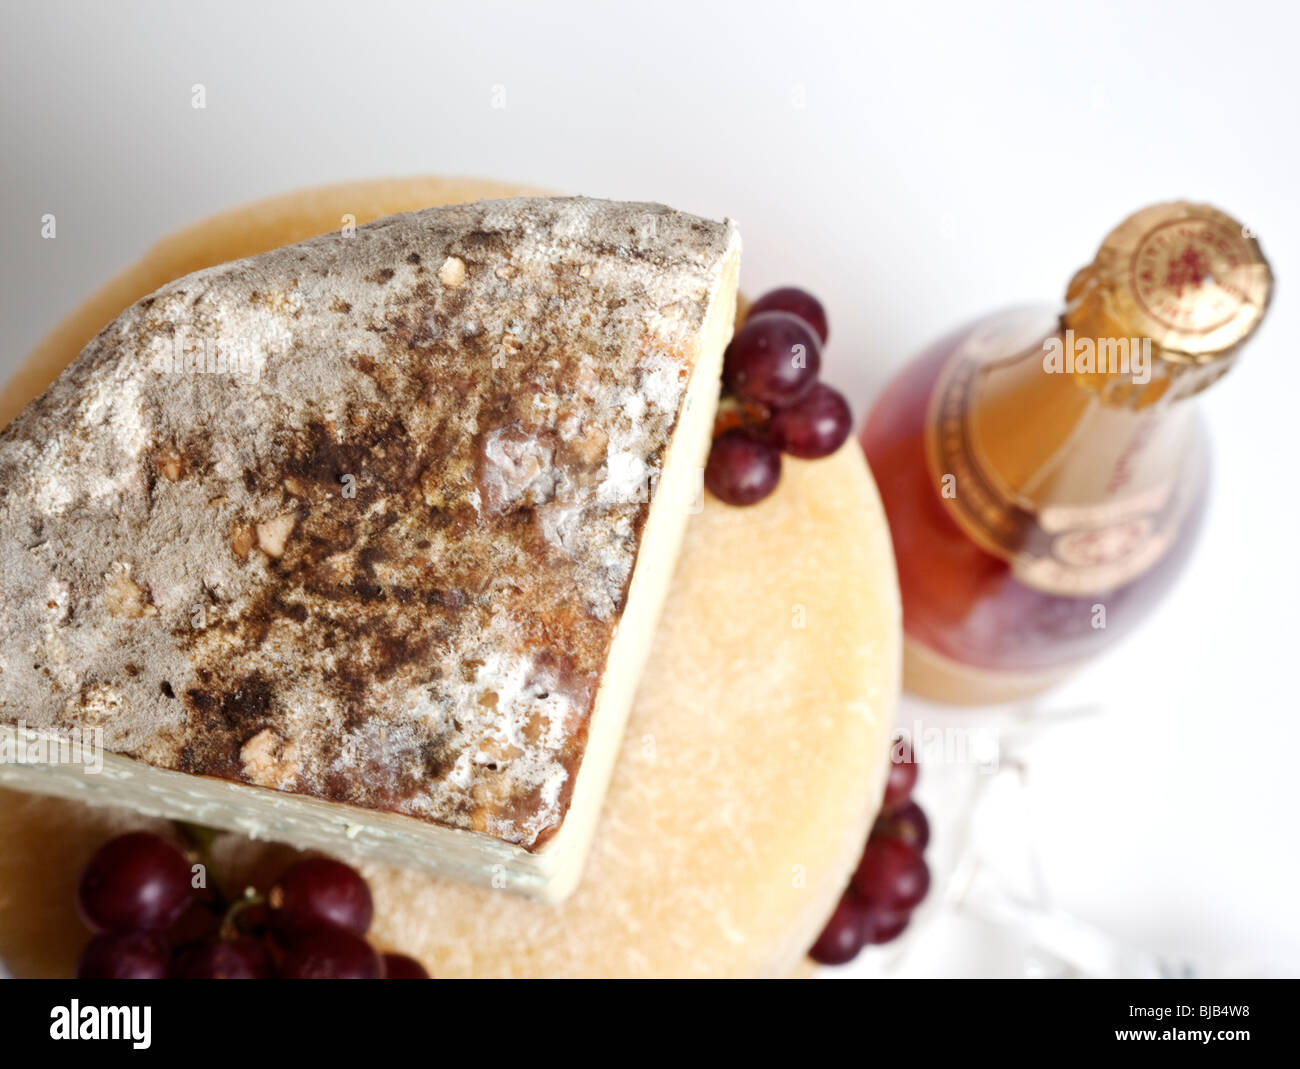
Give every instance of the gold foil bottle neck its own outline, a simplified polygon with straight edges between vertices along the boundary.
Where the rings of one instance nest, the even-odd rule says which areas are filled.
[[[1105,375],[1093,384],[1112,401],[1142,405],[1197,392],[1227,372],[1237,351],[1261,323],[1271,298],[1273,278],[1257,240],[1248,228],[1212,206],[1173,201],[1148,207],[1129,217],[1105,238],[1094,261],[1075,275],[1067,290],[1066,326],[1094,338],[1149,339],[1156,366],[1151,380],[1143,388]]]

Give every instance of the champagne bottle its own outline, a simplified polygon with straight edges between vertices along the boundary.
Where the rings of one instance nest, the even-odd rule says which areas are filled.
[[[996,313],[945,338],[921,354],[887,386],[867,417],[859,436],[879,484],[893,536],[903,598],[908,690],[937,700],[965,703],[1013,700],[1049,687],[1130,631],[1161,598],[1185,563],[1206,507],[1209,457],[1194,398],[1227,371],[1266,313],[1273,276],[1251,231],[1213,207],[1178,202],[1149,206],[1121,223],[1068,285],[1063,308],[1019,307]]]

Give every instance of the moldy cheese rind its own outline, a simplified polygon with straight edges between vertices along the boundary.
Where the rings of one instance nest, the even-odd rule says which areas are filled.
[[[693,425],[680,465],[699,465],[716,384],[734,296],[738,238],[734,224],[711,222],[652,204],[527,197],[402,214],[180,278],[127,309],[0,436],[0,721],[44,731],[101,728],[106,749],[149,766],[408,817],[536,852],[564,825],[651,514],[660,507],[681,514],[663,522],[674,549],[689,501],[661,502],[657,484],[690,411]],[[651,621],[663,594],[647,592]]]

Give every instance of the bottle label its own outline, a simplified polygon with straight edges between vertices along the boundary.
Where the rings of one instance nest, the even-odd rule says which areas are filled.
[[[930,403],[926,452],[936,490],[953,519],[982,549],[1007,561],[1020,582],[1053,594],[1080,596],[1113,589],[1137,579],[1169,550],[1201,487],[1205,461],[1188,406],[1132,408],[1105,405],[1071,375],[1049,373],[1044,366],[1045,342],[1060,335],[1057,315],[1041,309],[1014,309],[985,320],[958,346],[937,380]]]

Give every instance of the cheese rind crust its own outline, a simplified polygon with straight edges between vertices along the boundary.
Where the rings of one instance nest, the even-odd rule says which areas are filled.
[[[407,815],[536,850],[563,824],[604,664],[625,600],[657,474],[677,423],[706,317],[738,241],[734,228],[651,205],[531,197],[412,212],[187,276],[134,305],[102,332],[56,382],[0,435],[0,719],[39,729],[102,727],[106,748],[156,766]]]

